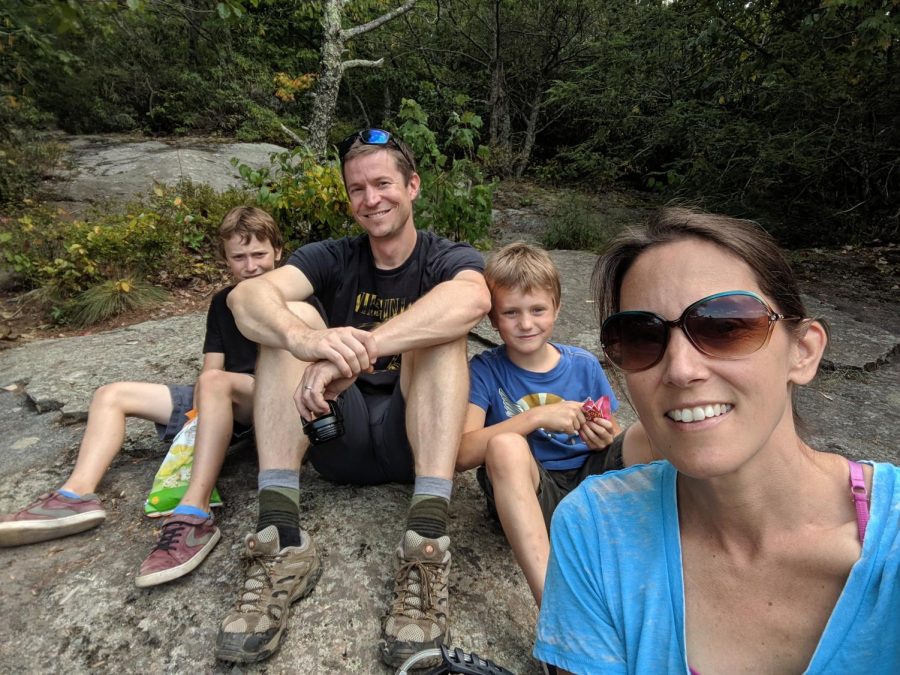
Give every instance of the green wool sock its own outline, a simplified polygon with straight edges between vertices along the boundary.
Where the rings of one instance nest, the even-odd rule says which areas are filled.
[[[424,537],[435,539],[447,534],[448,524],[449,500],[444,498],[426,494],[418,494],[413,496],[407,519],[407,529],[412,530]]]
[[[299,546],[301,542],[299,527],[299,490],[285,487],[267,487],[259,490],[259,510],[257,532],[258,532],[273,524],[278,530],[281,547],[294,546]]]

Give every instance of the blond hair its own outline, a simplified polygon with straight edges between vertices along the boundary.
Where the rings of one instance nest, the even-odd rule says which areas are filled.
[[[548,291],[551,295],[555,306],[559,307],[561,298],[561,285],[558,270],[548,253],[541,248],[522,242],[514,242],[503,247],[489,257],[484,274],[487,284],[492,294],[498,288],[509,289],[528,293],[538,289]]]

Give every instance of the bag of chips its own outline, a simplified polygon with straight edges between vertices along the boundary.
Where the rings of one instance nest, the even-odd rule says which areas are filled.
[[[176,435],[163,462],[154,479],[151,489],[144,506],[145,515],[153,517],[169,516],[185,494],[190,481],[198,420],[196,412],[192,410],[188,414],[189,421]],[[218,507],[223,505],[219,492],[214,487],[210,499],[210,507]]]

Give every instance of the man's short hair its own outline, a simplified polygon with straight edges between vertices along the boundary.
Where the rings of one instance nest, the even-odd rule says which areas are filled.
[[[247,244],[253,236],[261,242],[269,242],[276,252],[283,248],[283,236],[280,229],[270,214],[260,208],[243,206],[231,209],[223,219],[218,231],[220,255],[225,256],[224,243],[235,236],[240,236],[242,244]]]
[[[412,175],[416,172],[415,160],[411,148],[401,139],[391,133],[390,141],[385,144],[368,144],[357,138],[346,153],[341,162],[342,177],[346,180],[344,173],[344,167],[348,161],[357,157],[382,151],[388,151],[394,159],[397,168],[404,178],[404,184],[408,185]]]
[[[529,293],[537,289],[544,290],[550,293],[555,306],[559,307],[561,298],[561,285],[558,269],[547,252],[541,248],[522,242],[516,242],[504,246],[490,256],[486,265],[484,276],[491,293],[500,288]]]

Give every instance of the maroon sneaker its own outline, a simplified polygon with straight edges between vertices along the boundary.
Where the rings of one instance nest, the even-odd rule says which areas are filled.
[[[187,574],[196,568],[207,556],[218,542],[221,536],[219,529],[215,526],[213,517],[203,518],[198,516],[177,514],[169,517],[163,523],[159,539],[153,550],[142,564],[135,582],[138,587],[147,587],[157,585],[171,581]]]
[[[35,501],[24,508],[14,513],[0,514],[0,546],[14,546],[54,539],[81,532],[99,525],[106,517],[106,511],[102,508],[99,498],[94,494],[87,494],[80,498],[70,498],[54,491],[42,495]]]

